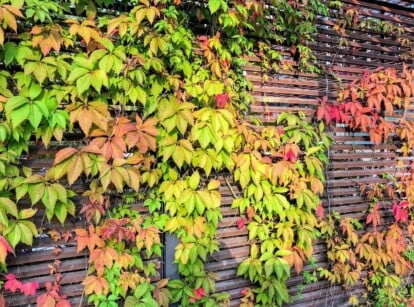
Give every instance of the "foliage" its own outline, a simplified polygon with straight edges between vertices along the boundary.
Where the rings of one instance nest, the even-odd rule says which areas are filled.
[[[308,43],[316,32],[316,18],[328,15],[328,7],[320,1],[233,1],[213,0],[191,3],[179,0],[142,0],[138,1],[76,0],[67,1],[5,0],[0,3],[0,55],[5,67],[0,72],[0,250],[0,263],[6,271],[6,258],[19,245],[31,245],[39,232],[32,219],[43,211],[48,221],[56,220],[66,226],[69,216],[85,215],[87,227],[74,230],[77,252],[88,252],[88,271],[83,283],[89,303],[102,306],[166,306],[177,301],[183,305],[215,306],[229,304],[229,294],[216,292],[216,275],[206,269],[205,263],[219,248],[217,229],[222,218],[219,174],[234,180],[240,189],[231,205],[241,213],[236,226],[248,229],[250,255],[238,266],[237,273],[252,282],[252,288],[242,290],[242,305],[278,306],[291,301],[286,284],[292,269],[301,273],[305,262],[312,259],[312,242],[320,231],[329,244],[333,270],[320,273],[334,282],[354,283],[360,276],[361,269],[380,270],[366,286],[379,290],[373,294],[378,302],[393,299],[404,302],[406,290],[400,277],[411,264],[404,243],[398,239],[404,224],[409,234],[413,234],[411,201],[411,177],[395,179],[395,226],[379,233],[378,203],[373,204],[367,220],[374,230],[355,240],[355,221],[324,216],[320,197],[323,193],[325,153],[331,142],[324,125],[340,122],[369,133],[374,144],[386,141],[396,130],[401,136],[402,152],[408,155],[413,141],[410,122],[402,122],[398,129],[386,120],[394,111],[405,107],[414,90],[411,84],[412,73],[406,68],[401,76],[395,69],[379,70],[355,82],[342,92],[337,105],[331,105],[323,98],[314,121],[301,114],[280,114],[274,126],[256,127],[246,116],[252,87],[242,75],[247,56],[258,55],[264,73],[273,72],[293,66],[282,55],[287,50],[297,62],[296,69],[313,72],[320,71]],[[157,263],[162,254],[162,237],[166,232],[178,238],[175,256],[180,280],[159,279]],[[53,165],[44,172],[34,172],[21,165],[24,155],[30,153],[29,144],[59,147]],[[50,267],[54,280],[45,284],[46,291],[37,297],[38,305],[65,306],[69,304],[60,284],[62,276],[56,263]],[[8,274],[3,289],[33,295],[37,287],[34,283],[20,284]],[[71,135],[83,136],[76,146],[67,141]],[[345,14],[346,22],[355,21],[356,14]],[[77,196],[82,198],[80,212],[74,203]],[[75,194],[79,185],[84,190],[82,195]],[[207,34],[204,25],[212,30]]]
[[[369,204],[364,225],[351,218],[341,218],[336,214],[327,216],[320,224],[320,231],[327,244],[330,266],[320,270],[320,275],[333,283],[340,283],[350,288],[360,280],[366,289],[362,297],[367,305],[384,306],[404,306],[413,303],[409,288],[403,278],[410,275],[414,262],[407,252],[411,250],[414,243],[413,239],[412,180],[412,167],[397,163],[398,175],[384,174],[385,183],[371,184],[361,184],[360,191]],[[317,112],[317,118],[329,124],[333,122],[347,124],[351,129],[367,133],[372,143],[379,144],[391,141],[399,146],[399,151],[403,157],[411,156],[413,130],[410,123],[404,117],[404,112],[408,109],[414,87],[412,70],[405,67],[400,73],[394,68],[379,69],[371,73],[367,72],[340,92],[336,104],[329,104],[326,99],[321,99],[321,104]],[[381,220],[380,210],[387,210],[393,214],[393,223],[388,224]],[[350,296],[350,303],[357,306],[360,301],[354,296]],[[393,122],[388,118],[395,118]]]
[[[228,293],[216,293],[215,281],[218,277],[205,269],[206,259],[219,249],[216,233],[221,217],[218,173],[225,172],[234,177],[243,192],[232,204],[248,219],[240,218],[239,227],[248,227],[252,256],[247,260],[256,263],[247,274],[245,261],[237,272],[258,283],[256,303],[266,305],[290,300],[285,284],[293,265],[298,272],[311,254],[316,222],[314,214],[323,190],[323,152],[329,142],[321,124],[317,131],[302,116],[286,115],[279,117],[278,128],[269,127],[259,131],[243,117],[251,100],[249,93],[251,86],[244,78],[242,68],[246,55],[259,54],[265,70],[277,70],[284,65],[281,53],[273,49],[274,44],[285,45],[297,59],[300,70],[317,71],[315,58],[306,43],[316,31],[315,22],[318,15],[328,15],[328,8],[320,2],[273,1],[268,5],[254,1],[232,1],[210,0],[205,5],[185,3],[179,0],[97,1],[73,0],[69,1],[5,0],[0,3],[0,33],[1,57],[5,66],[0,72],[0,109],[3,119],[0,125],[0,252],[0,260],[5,269],[6,256],[19,244],[31,245],[39,232],[31,219],[43,211],[48,221],[56,219],[64,226],[71,215],[85,214],[87,229],[74,229],[78,253],[86,249],[90,257],[88,273],[83,283],[89,302],[101,306],[117,306],[122,300],[127,305],[166,306],[171,302],[209,306],[228,303]],[[156,263],[162,252],[161,237],[167,231],[178,238],[175,257],[181,280],[158,279]],[[19,164],[19,158],[30,151],[33,141],[45,147],[60,145],[52,166],[44,173],[35,173]],[[55,279],[45,284],[46,290],[37,300],[39,305],[66,306],[68,301],[60,286],[62,277],[57,264],[50,267]],[[74,201],[75,193],[68,187],[82,183],[84,190],[79,214]],[[72,133],[84,136],[79,146],[72,146],[65,139]],[[211,33],[204,33],[199,24],[211,24]],[[133,206],[143,203],[147,213],[139,213]]]
[[[246,142],[253,139],[252,146],[242,152],[235,157],[236,165],[235,178],[240,184],[244,191],[241,197],[234,200],[233,207],[239,208],[240,212],[246,215],[249,238],[252,243],[249,257],[241,263],[238,269],[238,274],[243,276],[258,284],[256,302],[264,306],[279,305],[290,300],[286,285],[286,281],[290,276],[291,267],[294,267],[297,273],[301,272],[304,262],[310,259],[313,252],[312,242],[316,235],[317,218],[315,212],[320,203],[319,195],[323,193],[324,174],[322,161],[326,161],[325,150],[330,144],[330,139],[324,132],[324,124],[320,125],[317,131],[301,117],[293,114],[286,114],[278,116],[278,123],[284,127],[265,127],[260,134],[244,126],[240,132]]]

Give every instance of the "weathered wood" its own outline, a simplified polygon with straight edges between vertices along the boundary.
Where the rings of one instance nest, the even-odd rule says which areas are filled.
[[[326,190],[323,202],[327,210],[335,210],[345,217],[351,217],[365,221],[369,202],[359,194],[359,184],[387,183],[381,176],[386,173],[398,173],[395,165],[399,155],[396,144],[371,145],[367,133],[355,133],[343,127],[333,125],[329,128],[335,141],[334,146],[327,152],[330,161],[326,174]],[[384,35],[371,30],[349,29],[343,36],[333,29],[336,20],[330,18],[318,18],[318,34],[314,36],[315,42],[309,44],[324,69],[331,71],[346,84],[360,77],[366,69],[374,69],[379,66],[388,67],[401,67],[400,55],[408,51],[409,47],[401,47],[394,34]],[[251,114],[261,120],[266,124],[273,125],[277,115],[283,112],[300,111],[311,117],[319,105],[318,99],[328,94],[330,102],[334,102],[341,85],[331,77],[310,73],[281,70],[274,74],[263,75],[259,57],[251,55],[249,64],[244,67],[246,77],[254,86],[252,95],[255,102],[250,108]],[[54,242],[48,234],[47,230],[56,228],[60,231],[72,230],[77,227],[85,227],[85,221],[75,219],[63,227],[58,221],[45,222],[44,211],[39,210],[34,219],[38,227],[44,229],[44,235],[36,239],[31,250],[20,251],[17,258],[8,257],[9,271],[23,280],[40,282],[43,292],[45,282],[54,280],[49,274],[49,265],[57,259],[62,262],[58,270],[63,274],[62,289],[74,306],[82,306],[87,304],[87,299],[83,295],[83,288],[80,283],[86,275],[87,265],[87,252],[77,253],[74,240],[65,243],[61,240]],[[237,266],[249,255],[249,245],[247,228],[239,229],[236,222],[240,215],[239,211],[230,207],[234,199],[234,194],[241,195],[238,187],[231,179],[225,180],[220,174],[222,202],[221,212],[223,217],[216,235],[221,249],[209,258],[206,264],[206,270],[215,272],[221,278],[217,282],[217,291],[227,291],[231,296],[231,306],[239,306],[241,296],[240,291],[245,287],[250,286],[250,282],[236,275]],[[295,298],[290,306],[348,306],[348,298],[351,293],[360,294],[362,286],[356,285],[352,291],[345,291],[341,286],[333,286],[323,280],[306,286],[300,291],[300,286],[303,282],[303,277],[292,271],[292,278],[288,280],[289,291]],[[402,4],[380,1],[343,0],[346,6],[358,6],[360,18],[374,17],[397,23],[405,29],[407,37],[414,38],[414,9],[407,9],[409,1],[398,1]],[[22,157],[20,163],[33,169],[37,173],[43,173],[53,165],[54,155],[59,147],[44,150],[40,147],[31,146],[30,155]],[[314,256],[317,266],[327,266],[325,243],[317,241],[314,246]],[[35,298],[30,298],[19,295],[6,295],[7,306],[22,306],[35,303]],[[382,221],[386,223],[391,221],[391,208],[387,201],[381,204]],[[71,142],[81,142],[82,134],[73,133],[64,138]],[[81,195],[84,188],[82,182],[78,181],[70,188]],[[150,259],[156,263],[159,273],[155,280],[162,277],[162,259]],[[285,59],[292,60],[288,48],[283,48],[282,54]],[[144,215],[147,210],[140,204],[133,207]],[[341,39],[348,40],[348,46],[338,46]],[[81,196],[74,200],[78,209],[81,205]],[[57,245],[62,251],[56,256],[53,251]],[[405,117],[414,119],[414,113],[406,112]],[[18,205],[29,206],[29,202],[23,199]],[[309,264],[305,264],[304,270],[314,270]],[[408,166],[413,160],[406,159],[402,162]]]

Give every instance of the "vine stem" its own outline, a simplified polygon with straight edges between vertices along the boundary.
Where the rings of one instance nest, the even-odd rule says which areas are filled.
[[[238,197],[234,191],[227,177],[228,176],[223,176],[230,191],[232,195],[235,199],[238,198]]]

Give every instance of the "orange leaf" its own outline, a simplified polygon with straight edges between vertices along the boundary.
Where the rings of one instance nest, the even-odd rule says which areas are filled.
[[[87,108],[83,108],[81,112],[79,114],[77,118],[77,119],[82,130],[85,134],[87,137],[89,134],[89,132],[93,122],[93,116],[91,112]]]
[[[3,236],[0,236],[0,263],[5,264],[7,253],[12,253],[14,256],[15,254],[9,243],[7,241]]]
[[[58,151],[55,158],[54,165],[58,164],[62,162],[72,156],[76,153],[77,153],[77,149],[69,147],[70,148],[65,148]]]
[[[109,285],[107,281],[104,277],[92,276],[87,276],[82,283],[85,287],[85,294],[88,295],[94,293],[98,295],[107,295],[109,291]]]
[[[90,145],[83,146],[80,151],[83,153],[87,153],[98,154],[98,155],[102,154],[102,150],[99,147],[92,144],[88,144]]]
[[[67,167],[68,169],[67,173],[67,177],[69,185],[71,185],[79,178],[82,173],[84,169],[84,167],[81,156],[80,155],[76,155],[76,157],[72,160],[70,162]]]
[[[111,268],[114,262],[118,260],[118,254],[115,249],[114,249],[110,247],[105,247],[101,248],[95,249],[91,252],[88,263],[90,263],[94,265],[96,269],[98,276],[102,276],[104,272],[104,267]]]
[[[85,229],[75,229],[76,237],[75,236],[75,241],[77,241],[77,253],[78,253],[88,247],[89,251],[93,251],[95,247],[103,247],[105,244],[103,240],[95,233],[95,229],[93,225],[89,225],[89,231]]]

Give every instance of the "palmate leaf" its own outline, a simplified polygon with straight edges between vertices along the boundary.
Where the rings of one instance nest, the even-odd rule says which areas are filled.
[[[65,109],[69,114],[69,118],[71,123],[78,121],[81,128],[85,135],[89,135],[90,130],[93,124],[100,128],[102,131],[106,131],[108,128],[108,124],[112,119],[112,118],[108,110],[108,106],[104,102],[98,101],[92,101],[94,102],[84,103],[77,102],[70,105]]]
[[[34,26],[31,31],[32,37],[32,43],[34,47],[39,46],[43,55],[46,56],[50,52],[52,48],[56,51],[59,52],[63,41],[62,37],[62,33],[63,29],[59,24],[54,24],[43,27],[38,26]]]
[[[102,277],[91,275],[85,278],[82,283],[85,287],[85,294],[88,295],[95,293],[97,295],[107,295],[109,291],[109,284],[105,277]]]
[[[118,257],[118,253],[117,252],[114,248],[110,247],[105,247],[101,248],[98,248],[93,250],[90,255],[88,263],[93,263],[93,264],[97,271],[98,276],[102,276],[105,266],[109,269],[111,269],[115,261],[117,261]]]

